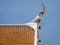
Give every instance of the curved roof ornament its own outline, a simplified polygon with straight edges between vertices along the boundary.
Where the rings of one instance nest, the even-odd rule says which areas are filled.
[[[40,17],[41,13],[43,15],[45,11],[45,5],[42,3],[41,3],[43,7],[43,9],[39,12],[37,16],[32,22],[35,23],[39,23],[41,21]]]

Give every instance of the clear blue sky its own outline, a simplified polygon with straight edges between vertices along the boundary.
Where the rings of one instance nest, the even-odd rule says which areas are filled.
[[[42,8],[41,3],[43,2],[44,3],[46,7],[46,11],[44,15],[44,16],[41,17],[42,20],[40,24],[41,26],[40,36],[42,41],[41,44],[42,45],[60,45],[60,0],[0,0],[0,24],[17,24],[24,23],[28,22],[32,20],[36,17],[38,13]]]

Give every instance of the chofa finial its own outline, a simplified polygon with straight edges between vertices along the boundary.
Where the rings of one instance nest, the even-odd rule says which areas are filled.
[[[39,23],[41,19],[40,18],[41,13],[43,15],[45,11],[45,5],[42,3],[41,3],[43,7],[43,9],[39,12],[37,16],[37,17],[32,21],[35,22]]]
[[[42,2],[41,5],[43,6],[43,10],[42,8],[41,12],[39,12],[39,15],[44,14],[45,10],[45,6]]]

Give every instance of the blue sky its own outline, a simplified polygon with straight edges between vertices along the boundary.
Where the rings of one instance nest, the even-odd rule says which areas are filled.
[[[60,14],[59,16],[60,12],[60,7],[59,3],[60,5],[60,0],[0,0],[0,24],[17,24],[26,23],[32,20],[36,17],[38,13],[42,8],[41,3],[43,2],[44,3],[46,7],[46,11],[44,15],[45,16],[41,16],[41,20],[43,21],[40,22],[41,28],[40,35],[41,41],[42,39],[41,45],[60,45]]]

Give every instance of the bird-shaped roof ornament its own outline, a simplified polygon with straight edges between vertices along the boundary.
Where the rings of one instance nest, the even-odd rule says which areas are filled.
[[[43,15],[45,11],[45,5],[42,3],[41,3],[43,7],[43,9],[39,12],[37,16],[32,22],[39,23],[41,19],[40,18],[41,13]]]

